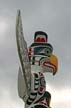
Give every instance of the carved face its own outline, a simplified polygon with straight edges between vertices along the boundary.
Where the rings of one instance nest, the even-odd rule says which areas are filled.
[[[34,65],[41,67],[42,67],[43,70],[41,71],[45,72],[49,72],[53,73],[53,75],[57,72],[58,66],[58,61],[56,56],[52,54],[53,52],[53,48],[51,44],[49,43],[47,43],[47,34],[43,32],[36,32],[35,34],[34,43],[29,47],[28,52],[29,58],[31,65],[36,66]]]
[[[52,54],[53,48],[51,45],[52,44],[45,44],[47,43],[44,44],[40,43],[42,44],[37,43],[39,44],[34,44],[36,43],[32,44],[30,48],[29,49],[29,54],[28,52],[29,56],[29,59],[31,63],[31,65],[36,65],[42,67],[44,73],[45,72],[52,72],[54,75],[57,71],[58,62],[56,56]]]

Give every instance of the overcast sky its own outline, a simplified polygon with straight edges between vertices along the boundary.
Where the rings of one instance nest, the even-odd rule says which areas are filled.
[[[54,53],[58,58],[59,63],[58,66],[58,73],[54,76],[53,76],[50,74],[46,74],[47,86],[47,90],[51,92],[52,96],[52,102],[51,104],[52,108],[70,108],[71,106],[71,47],[70,49],[71,45],[71,0],[0,0],[0,107],[3,108],[24,108],[24,102],[20,99],[18,95],[17,84],[17,77],[18,73],[19,61],[16,44],[16,40],[15,29],[16,20],[17,10],[20,9],[22,18],[24,32],[25,38],[27,42],[28,46],[33,42],[34,36],[34,32],[38,30],[40,30],[45,31],[48,35],[48,42],[52,44],[54,49]]]

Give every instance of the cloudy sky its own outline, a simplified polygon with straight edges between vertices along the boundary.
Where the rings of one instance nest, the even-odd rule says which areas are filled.
[[[52,99],[51,104],[52,108],[70,108],[71,106],[71,62],[71,48],[70,50],[71,44],[71,0],[0,0],[0,107],[3,108],[22,108],[25,106],[24,105],[23,101],[19,98],[17,88],[17,79],[19,63],[19,60],[17,52],[16,42],[15,27],[17,11],[19,8],[21,11],[23,23],[23,26],[25,38],[27,42],[28,46],[33,42],[34,34],[35,31],[40,30],[44,31],[48,34],[49,42],[50,43],[53,45],[55,55],[57,55],[59,61],[58,72],[56,76],[52,76],[51,74],[46,74],[47,86],[47,90],[51,92],[52,96]]]

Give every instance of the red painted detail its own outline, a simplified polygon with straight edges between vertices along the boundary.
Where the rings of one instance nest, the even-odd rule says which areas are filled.
[[[41,42],[45,42],[45,39],[43,38],[41,38]]]
[[[45,38],[38,37],[35,41],[36,42],[40,42],[38,43],[45,42],[46,42]]]
[[[29,48],[28,53],[28,55],[31,55],[32,51],[32,48]]]
[[[40,37],[36,39],[35,42],[40,42]]]
[[[42,72],[39,72],[40,76],[44,76]]]
[[[48,68],[53,68],[53,72],[56,72],[57,68],[55,65],[50,62],[45,62],[44,61],[43,66],[50,67]],[[48,66],[49,63],[50,66]],[[52,66],[53,66],[54,67],[52,67]]]
[[[39,92],[41,92],[42,93],[44,89],[44,87],[40,86],[39,88]]]

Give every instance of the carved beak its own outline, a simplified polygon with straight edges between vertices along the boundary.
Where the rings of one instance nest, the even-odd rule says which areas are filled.
[[[52,75],[55,75],[58,69],[58,60],[56,56],[52,54],[48,59],[48,57],[44,58],[41,59],[40,64],[42,66],[43,70],[43,72],[49,72],[54,74]]]

